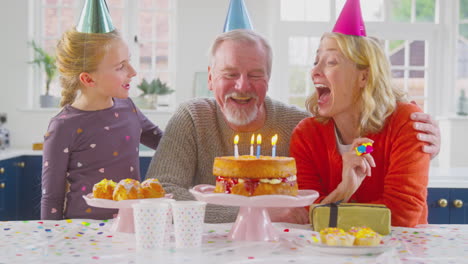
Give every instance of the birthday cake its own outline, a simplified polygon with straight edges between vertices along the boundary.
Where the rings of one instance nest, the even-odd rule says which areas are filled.
[[[296,196],[298,192],[298,187],[296,179],[296,164],[294,158],[288,157],[280,157],[262,156],[258,157],[246,155],[237,157],[232,156],[220,157],[215,158],[213,169],[213,173],[216,178],[216,184],[214,192],[219,193],[235,194],[247,196],[269,195],[273,194],[280,195],[287,195]]]

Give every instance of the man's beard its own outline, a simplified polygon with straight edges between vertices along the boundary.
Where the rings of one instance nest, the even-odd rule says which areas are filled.
[[[237,126],[242,126],[246,125],[250,123],[256,119],[259,111],[257,106],[257,102],[258,98],[256,95],[247,95],[253,98],[250,100],[255,100],[255,104],[252,105],[247,108],[243,107],[237,107],[232,104],[226,104],[229,98],[236,94],[230,94],[225,96],[225,102],[224,113],[227,121]]]

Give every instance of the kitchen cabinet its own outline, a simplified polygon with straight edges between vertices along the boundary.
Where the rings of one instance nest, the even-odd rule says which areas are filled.
[[[146,178],[146,174],[150,163],[152,159],[152,157],[140,157],[140,173],[141,181],[142,181]]]
[[[0,221],[7,220],[36,220],[40,219],[40,203],[42,194],[41,189],[42,161],[42,156],[38,155],[29,155],[2,160],[0,160]],[[143,180],[150,164],[152,157],[140,157],[140,174]]]
[[[42,155],[22,155],[12,158],[8,158],[0,161],[0,221],[5,220],[33,220],[40,219],[41,184],[42,162]],[[428,220],[430,224],[468,224],[468,188],[436,188],[432,187],[428,189],[428,198],[427,200],[429,212]],[[146,176],[147,171],[152,158],[148,156],[146,157],[140,157],[140,174],[143,180]]]
[[[20,158],[13,158],[0,161],[0,221],[15,220],[17,219],[18,211],[17,212],[18,202],[18,190],[19,186],[18,184],[18,180],[22,171],[20,169],[17,165],[20,161]]]
[[[464,188],[428,188],[428,196],[427,200],[429,212],[428,219],[429,224],[468,224],[468,189]]]
[[[23,173],[19,179],[19,190],[18,211],[18,215],[17,220],[36,220],[40,219],[40,211],[41,189],[42,160],[42,156],[22,156],[20,161],[18,165],[22,170]]]

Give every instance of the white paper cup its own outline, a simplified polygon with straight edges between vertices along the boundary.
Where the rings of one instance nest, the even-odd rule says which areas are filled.
[[[162,202],[144,203],[139,202],[132,205],[134,215],[135,231],[136,245],[138,250],[145,249],[163,248],[165,245],[165,235],[167,227],[167,220],[170,206],[169,203]]]
[[[204,222],[206,202],[196,201],[176,201],[171,203],[173,214],[174,224],[175,244],[176,248],[196,248],[201,246],[202,242],[202,237]]]
[[[171,233],[172,235],[174,231],[173,224],[173,219],[172,206],[169,206],[167,215],[166,224],[165,235],[164,244],[168,247],[171,241]],[[150,199],[145,199],[140,201],[140,203],[151,204],[155,203],[164,202],[170,204],[176,201],[175,199],[160,199],[156,200]]]

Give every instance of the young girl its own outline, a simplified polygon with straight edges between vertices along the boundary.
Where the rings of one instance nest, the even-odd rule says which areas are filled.
[[[122,179],[129,178],[140,180],[139,169],[139,142],[155,150],[162,135],[162,131],[144,116],[128,97],[131,79],[137,74],[130,64],[130,57],[127,45],[116,31],[105,33],[82,33],[74,29],[65,33],[57,46],[57,62],[62,88],[61,112],[51,119],[45,138],[44,146],[42,182],[41,219],[83,218],[98,219],[110,219],[118,210],[90,207],[81,196],[91,193],[94,184],[105,178],[118,182]]]

